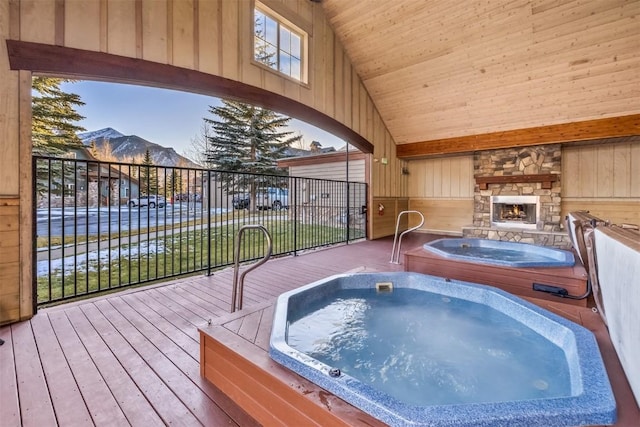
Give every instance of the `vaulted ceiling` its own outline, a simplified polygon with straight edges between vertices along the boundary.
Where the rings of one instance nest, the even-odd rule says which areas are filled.
[[[591,120],[640,113],[638,90],[640,79],[640,28],[636,16],[640,15],[640,0],[582,2],[575,0],[368,0],[359,1],[322,0],[322,8],[397,144],[412,143]]]

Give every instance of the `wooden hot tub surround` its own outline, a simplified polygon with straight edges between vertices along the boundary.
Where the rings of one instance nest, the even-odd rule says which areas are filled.
[[[426,251],[421,247],[405,252],[404,259],[405,271],[409,271],[439,276],[455,280],[466,281],[494,286],[516,295],[571,304],[586,307],[588,298],[578,299],[562,298],[548,293],[533,290],[534,283],[559,287],[566,289],[570,296],[581,296],[586,293],[588,276],[586,270],[578,259],[573,267],[560,267],[548,268],[538,267],[520,268],[483,264],[451,259]]]

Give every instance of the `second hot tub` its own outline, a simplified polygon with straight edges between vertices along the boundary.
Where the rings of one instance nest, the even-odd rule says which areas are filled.
[[[512,267],[571,267],[576,263],[573,254],[569,251],[523,243],[501,241],[476,238],[454,238],[452,239],[440,239],[424,244],[423,248],[446,258],[455,259],[471,262],[482,263]]]
[[[554,248],[529,244],[473,238],[446,238],[433,241],[406,252],[404,256],[405,270],[459,280],[491,285],[521,296],[558,301],[582,306],[586,306],[589,289],[586,271],[580,262],[576,260],[571,252]]]

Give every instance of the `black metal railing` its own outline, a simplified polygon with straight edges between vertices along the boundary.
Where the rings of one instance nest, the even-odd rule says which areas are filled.
[[[38,305],[50,303],[125,287],[200,272],[208,272],[233,263],[234,236],[244,224],[262,224],[273,237],[273,255],[294,254],[303,250],[365,238],[367,187],[365,183],[269,175],[260,175],[181,167],[168,167],[34,156],[35,245],[34,278]],[[241,252],[241,261],[261,258],[266,248],[262,233],[247,233]]]

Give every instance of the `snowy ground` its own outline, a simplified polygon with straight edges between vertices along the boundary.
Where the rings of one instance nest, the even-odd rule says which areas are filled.
[[[71,274],[75,271],[93,273],[100,271],[109,269],[111,263],[118,262],[120,258],[135,259],[149,255],[163,254],[166,250],[164,243],[159,240],[143,241],[138,244],[127,245],[123,245],[118,248],[113,247],[109,250],[105,249],[67,256],[57,259],[37,261],[37,277],[44,277],[52,275],[60,275]]]

